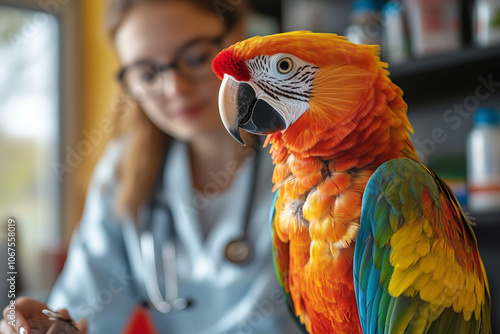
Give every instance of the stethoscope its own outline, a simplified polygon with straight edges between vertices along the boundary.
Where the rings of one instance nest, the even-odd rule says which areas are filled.
[[[172,212],[166,200],[162,198],[164,166],[166,160],[166,154],[159,172],[152,198],[146,206],[141,224],[143,228],[139,238],[141,254],[144,269],[143,276],[150,307],[162,313],[181,311],[193,305],[194,301],[190,298],[183,298],[178,296],[178,284],[176,260],[175,238],[176,234]],[[253,254],[252,245],[248,239],[248,227],[256,189],[259,165],[259,151],[256,150],[253,158],[251,174],[249,199],[246,203],[244,215],[245,218],[242,237],[229,241],[225,248],[225,257],[229,262],[239,265],[247,264],[251,259]],[[162,208],[167,225],[167,236],[161,247],[161,253],[156,253],[153,226],[154,217],[158,212],[158,208]],[[162,294],[158,277],[157,255],[163,268],[164,286],[164,294]]]

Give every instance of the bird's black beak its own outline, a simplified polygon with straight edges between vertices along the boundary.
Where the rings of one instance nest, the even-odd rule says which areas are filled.
[[[255,134],[268,134],[286,129],[286,122],[282,115],[268,103],[264,100],[257,98],[255,90],[249,83],[236,81],[232,76],[226,74],[223,79],[219,93],[219,107],[222,120],[228,132],[239,142],[244,145],[239,132],[239,128]]]

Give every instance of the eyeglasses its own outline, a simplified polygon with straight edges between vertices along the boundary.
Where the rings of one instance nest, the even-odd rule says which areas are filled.
[[[142,60],[131,64],[122,68],[118,73],[118,79],[133,98],[139,100],[149,97],[157,97],[162,95],[163,87],[163,74],[170,69],[176,70],[178,74],[187,80],[193,82],[198,82],[207,79],[212,73],[211,62],[220,50],[220,45],[227,32],[223,32],[221,35],[214,38],[198,38],[189,42],[180,48],[175,55],[173,61],[167,64],[160,64],[151,60]]]

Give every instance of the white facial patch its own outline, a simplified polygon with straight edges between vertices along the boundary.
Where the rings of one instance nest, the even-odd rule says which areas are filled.
[[[270,56],[264,55],[253,58],[247,61],[247,66],[250,72],[252,79],[249,83],[255,89],[257,98],[265,101],[273,107],[274,109],[283,114],[287,127],[297,120],[301,115],[309,109],[309,102],[312,92],[313,82],[319,67],[289,54],[280,53]]]

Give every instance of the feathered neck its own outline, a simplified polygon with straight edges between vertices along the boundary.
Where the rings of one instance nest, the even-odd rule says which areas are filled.
[[[269,135],[266,141],[272,144],[271,150],[275,165],[287,159],[289,155],[293,155],[295,159],[317,157],[323,160],[334,160],[340,171],[355,168],[377,167],[386,161],[400,157],[409,157],[413,159],[417,159],[415,150],[411,142],[409,134],[413,131],[406,114],[407,105],[402,98],[402,91],[387,78],[387,71],[378,74],[383,77],[375,80],[372,87],[366,90],[365,96],[358,104],[357,110],[337,124],[329,117],[319,118],[330,110],[320,112],[311,110],[305,113],[285,131]]]

